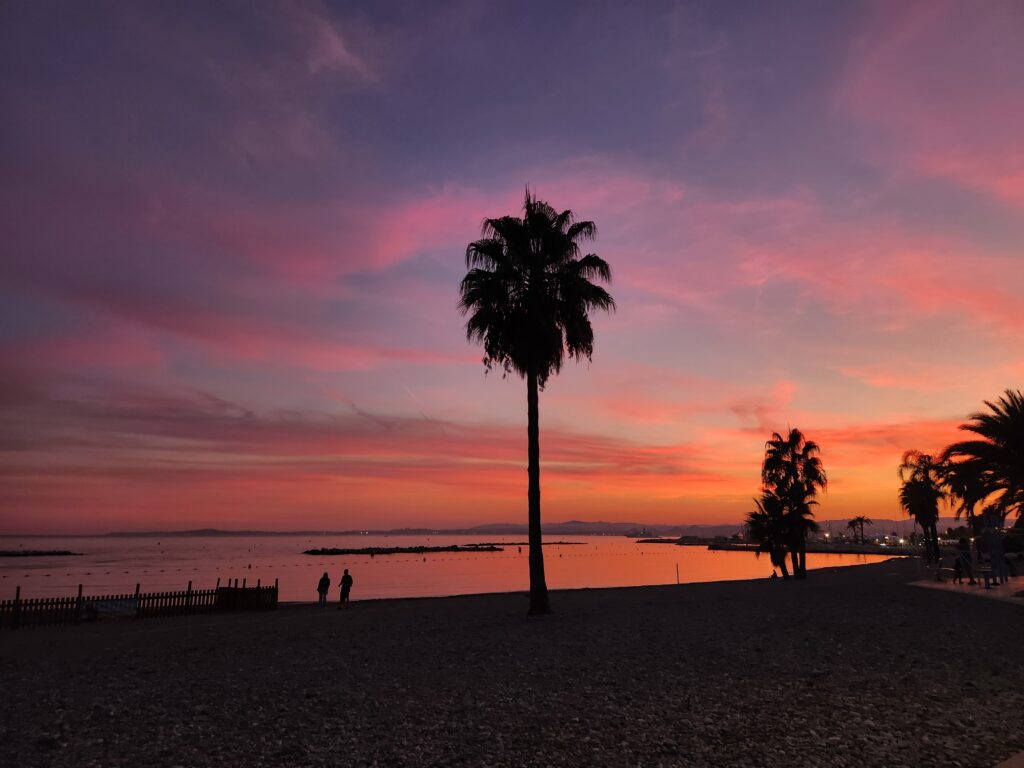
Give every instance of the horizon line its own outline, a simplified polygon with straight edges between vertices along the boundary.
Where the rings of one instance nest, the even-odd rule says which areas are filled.
[[[284,530],[262,529],[232,529],[211,527],[156,530],[119,530],[89,533],[14,533],[0,532],[0,538],[87,538],[204,535],[279,535],[283,536],[316,535],[383,535],[414,531],[440,534],[487,533],[489,529],[511,527],[527,528],[527,523],[499,522],[460,527],[406,526],[384,529],[364,528],[332,529],[290,529]],[[665,529],[743,527],[744,522],[700,523],[641,523],[630,521],[607,521],[565,520],[544,524],[542,528],[567,525],[618,526],[622,527],[629,526],[654,530]],[[913,519],[879,518],[870,523],[871,527],[886,523],[914,523]],[[851,518],[818,519],[819,523],[846,523]]]

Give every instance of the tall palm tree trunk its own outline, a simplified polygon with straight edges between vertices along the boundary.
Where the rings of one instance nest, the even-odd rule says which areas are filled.
[[[805,554],[803,554],[805,547],[805,541],[803,535],[798,532],[790,533],[789,549],[791,557],[793,576],[797,579],[801,579],[805,578],[804,563],[805,565]]]
[[[932,528],[930,524],[926,522],[921,522],[922,532],[922,536],[924,541],[925,557],[926,563],[930,564],[936,561],[936,553],[937,547],[932,535]]]
[[[546,614],[550,612],[550,608],[544,570],[540,510],[539,427],[539,406],[538,377],[536,373],[531,371],[527,375],[528,397],[528,531],[530,582],[530,602],[528,615]]]

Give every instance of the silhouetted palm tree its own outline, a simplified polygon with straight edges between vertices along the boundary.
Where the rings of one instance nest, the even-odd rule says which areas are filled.
[[[898,495],[900,507],[922,527],[925,542],[926,560],[930,562],[938,562],[940,555],[936,525],[939,515],[939,504],[946,495],[941,485],[943,474],[943,466],[930,455],[917,450],[909,450],[904,453],[897,471],[902,484]]]
[[[985,510],[997,514],[1001,526],[1010,514],[1016,514],[1019,520],[1024,513],[1024,392],[1007,389],[996,402],[984,401],[989,411],[972,413],[968,423],[960,425],[960,429],[974,433],[978,438],[955,443],[947,447],[942,454],[942,474],[948,488],[960,501],[959,508],[973,522],[976,506],[983,503]]]
[[[819,530],[811,509],[816,503],[813,499],[819,490],[827,488],[827,477],[819,456],[820,448],[815,442],[806,440],[802,432],[794,427],[785,437],[775,432],[766,444],[766,453],[762,468],[762,481],[765,489],[774,492],[782,501],[786,511],[787,525],[790,536],[789,546],[793,565],[794,575],[798,578],[806,578],[806,538],[812,532]]]
[[[748,538],[759,545],[758,553],[765,552],[769,554],[772,565],[779,568],[784,579],[788,579],[789,575],[786,563],[787,549],[790,537],[786,525],[785,509],[782,500],[772,492],[764,491],[760,500],[754,499],[756,509],[748,513],[746,523]]]
[[[858,523],[856,519],[850,519],[848,522],[846,527],[852,531],[855,543],[859,542],[858,541]]]
[[[522,217],[507,216],[483,221],[482,238],[469,244],[466,253],[467,275],[461,280],[459,309],[467,317],[467,338],[484,345],[484,362],[488,369],[496,366],[524,377],[527,383],[528,419],[528,504],[530,584],[530,614],[546,614],[550,609],[545,579],[541,541],[539,462],[539,393],[552,373],[558,373],[567,355],[575,359],[592,358],[594,335],[588,312],[597,309],[609,311],[616,307],[610,293],[590,280],[611,281],[610,266],[595,254],[581,255],[581,244],[596,237],[596,225],[590,221],[577,221],[571,210],[557,212],[548,204],[533,197],[527,189]]]
[[[864,530],[865,526],[874,523],[871,519],[865,516],[861,515],[853,518],[848,522],[847,527],[852,529],[856,532],[859,529],[859,539],[861,544],[866,543]]]

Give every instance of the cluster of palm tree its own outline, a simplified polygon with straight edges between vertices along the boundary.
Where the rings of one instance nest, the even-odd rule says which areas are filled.
[[[597,236],[594,222],[577,220],[572,210],[558,211],[526,191],[522,217],[510,216],[484,220],[481,239],[469,243],[465,256],[468,271],[460,283],[460,311],[468,317],[466,328],[469,340],[484,344],[484,365],[526,378],[528,413],[528,527],[531,615],[549,613],[550,607],[544,571],[540,516],[539,439],[539,393],[552,373],[558,373],[566,357],[591,359],[595,339],[588,313],[595,309],[610,311],[616,306],[609,293],[591,280],[611,282],[611,267],[596,254],[582,254],[581,244]]]
[[[865,534],[865,526],[873,524],[873,520],[863,515],[859,515],[849,520],[847,524],[847,528],[852,530],[854,534],[854,541],[858,541],[862,544],[866,543]]]
[[[940,505],[944,501],[951,505],[957,519],[965,518],[973,530],[979,531],[986,519],[996,527],[1005,527],[1008,516],[1017,515],[1017,526],[1024,526],[1024,392],[1008,389],[996,401],[985,401],[986,410],[973,413],[960,429],[973,434],[972,438],[950,444],[937,457],[914,450],[905,452],[898,470],[901,481],[899,499],[901,507],[923,528],[927,560],[934,562],[939,558],[938,539],[936,528]]]
[[[806,578],[806,539],[810,534],[819,530],[812,508],[818,504],[815,498],[818,492],[827,488],[827,478],[820,456],[819,446],[813,441],[808,441],[800,430],[792,428],[786,436],[776,433],[765,444],[766,451],[762,467],[762,490],[760,499],[755,499],[755,509],[747,515],[746,526],[749,538],[759,545],[759,551],[768,552],[773,566],[779,568],[784,578],[789,578],[786,560],[788,554],[795,578]]]

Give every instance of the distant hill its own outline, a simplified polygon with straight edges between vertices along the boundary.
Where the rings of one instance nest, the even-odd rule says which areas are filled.
[[[172,538],[176,537],[291,536],[351,536],[364,535],[389,536],[478,535],[526,535],[529,529],[525,523],[490,523],[466,528],[418,528],[271,531],[263,530],[227,530],[211,528],[163,531],[121,531],[102,534],[83,534],[76,537],[117,537],[134,538],[151,537]],[[731,536],[742,529],[742,522],[718,524],[652,524],[648,523],[570,520],[561,522],[546,522],[543,526],[544,535],[603,535],[649,537],[667,537],[696,536],[704,538],[719,536]],[[864,529],[867,536],[879,536],[892,533],[909,534],[913,529],[913,523],[908,519],[886,519],[876,520]],[[849,533],[845,519],[818,519],[822,529],[836,535]],[[75,534],[6,534],[12,538],[66,538]],[[948,528],[963,524],[948,516],[938,520],[938,529],[942,534]]]
[[[735,534],[740,528],[740,524],[706,524],[684,525],[652,524],[635,522],[574,521],[543,523],[544,534],[570,535],[610,535],[663,536],[676,537],[684,535],[710,536]],[[471,528],[468,532],[513,535],[525,535],[528,530],[527,524],[509,523],[487,524]]]
[[[529,527],[524,523],[491,523],[464,528],[433,528],[349,529],[345,530],[313,529],[278,531],[252,529],[234,530],[210,528],[179,530],[119,531],[97,534],[3,534],[12,538],[148,538],[227,537],[248,536],[255,537],[278,536],[356,536],[361,535],[388,536],[477,535],[526,535]],[[731,535],[739,530],[740,524],[684,525],[651,524],[634,522],[572,521],[543,523],[544,535],[605,535],[666,536],[697,535],[702,536]]]
[[[526,535],[529,527],[524,523],[490,523],[466,528],[416,528],[282,531],[201,529],[174,531],[112,532],[100,535],[106,537],[214,537],[237,536],[348,536],[362,535],[415,536],[442,535]],[[697,535],[702,536],[731,535],[739,530],[739,524],[722,524],[670,525],[627,522],[585,521],[546,522],[543,527],[545,535],[607,535],[666,536]]]

